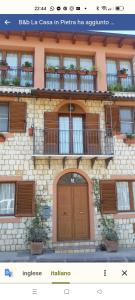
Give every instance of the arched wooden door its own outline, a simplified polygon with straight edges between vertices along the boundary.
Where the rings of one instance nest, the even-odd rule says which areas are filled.
[[[85,179],[80,174],[76,173],[68,173],[61,177],[58,183],[57,212],[57,227],[58,237],[57,237],[59,241],[74,240],[85,240],[90,239],[89,232],[89,215],[88,192],[88,185]]]

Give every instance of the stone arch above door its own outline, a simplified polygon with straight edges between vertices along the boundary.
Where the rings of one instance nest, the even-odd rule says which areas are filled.
[[[57,242],[58,241],[57,236],[57,212],[57,195],[58,183],[60,179],[64,175],[68,173],[76,173],[81,175],[86,183],[88,187],[88,201],[90,222],[89,223],[89,238],[90,240],[94,240],[95,235],[94,222],[94,209],[93,196],[92,187],[92,183],[89,177],[84,171],[76,169],[70,169],[62,171],[60,174],[59,173],[56,177],[54,181],[53,188],[53,225],[53,229],[52,233],[53,237],[52,236],[53,242]]]

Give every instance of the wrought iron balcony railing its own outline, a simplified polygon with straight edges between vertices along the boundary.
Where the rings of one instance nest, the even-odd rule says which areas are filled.
[[[82,73],[75,72],[75,71],[71,73],[66,73],[63,69],[63,73],[59,71],[56,72],[52,71],[45,71],[45,88],[48,89],[52,90],[54,89],[59,90],[61,89],[75,91],[73,90],[87,91],[91,91],[96,90],[96,73],[93,75],[89,73],[84,72],[84,74]]]
[[[29,87],[33,86],[33,81],[34,83],[33,77],[34,79],[34,74],[33,67],[23,67],[19,68],[7,66],[0,66],[0,86],[16,86],[25,87]]]
[[[109,90],[113,92],[135,92],[135,76],[132,76],[125,74],[126,75],[122,74],[116,75],[111,74],[107,74],[107,82],[108,90]]]
[[[34,130],[33,147],[33,151],[35,156],[50,155],[94,155],[98,156],[103,155],[113,155],[114,151],[113,142],[113,138],[111,132],[107,132],[99,130],[70,130],[48,129],[43,130],[35,128]]]

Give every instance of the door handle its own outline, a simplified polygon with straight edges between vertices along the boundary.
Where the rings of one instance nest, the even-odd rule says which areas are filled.
[[[84,214],[84,212],[82,211],[80,211],[80,214]]]
[[[64,211],[63,215],[67,215],[66,211],[65,213]]]

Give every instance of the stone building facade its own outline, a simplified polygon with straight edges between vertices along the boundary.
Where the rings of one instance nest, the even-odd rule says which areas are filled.
[[[44,223],[50,228],[48,233],[49,239],[45,248],[51,248],[59,252],[84,252],[93,251],[101,244],[102,236],[101,216],[96,204],[97,198],[102,205],[102,213],[106,216],[114,219],[116,224],[119,237],[119,245],[125,247],[134,247],[135,231],[135,171],[134,118],[129,117],[134,114],[135,105],[134,80],[133,68],[132,73],[127,74],[128,79],[120,78],[116,86],[117,72],[112,82],[112,91],[107,85],[105,61],[111,59],[107,66],[113,65],[112,61],[119,60],[121,69],[134,61],[134,55],[133,40],[128,37],[126,43],[119,48],[118,38],[111,35],[108,45],[104,46],[105,35],[97,35],[96,43],[94,35],[91,46],[87,41],[88,37],[84,35],[84,41],[79,37],[76,43],[72,43],[72,35],[62,35],[58,43],[52,32],[40,42],[37,35],[30,36],[24,41],[20,32],[16,36],[11,31],[11,37],[7,40],[3,34],[0,35],[1,53],[14,53],[23,51],[27,54],[33,53],[33,66],[34,80],[29,87],[27,81],[23,87],[15,85],[1,81],[0,94],[0,130],[5,138],[0,144],[0,251],[25,250],[28,246],[26,242],[26,226],[34,215],[34,203],[39,199],[44,216]],[[45,69],[45,62],[47,55],[52,57],[53,63],[59,53],[68,57],[80,56],[84,59],[91,57],[96,61],[97,75],[87,74],[78,76],[83,76],[81,90],[68,88],[78,78],[72,73],[67,82],[63,75],[53,71],[48,80],[48,88],[44,84],[44,76],[49,76]],[[65,89],[54,88],[57,80],[65,80]],[[89,90],[93,77],[96,82],[96,90]],[[6,117],[8,124],[7,130],[1,130],[6,123]],[[109,68],[112,78],[115,66]],[[20,44],[14,51],[19,40]],[[32,136],[29,132],[32,127]],[[13,199],[8,199],[9,195]]]

